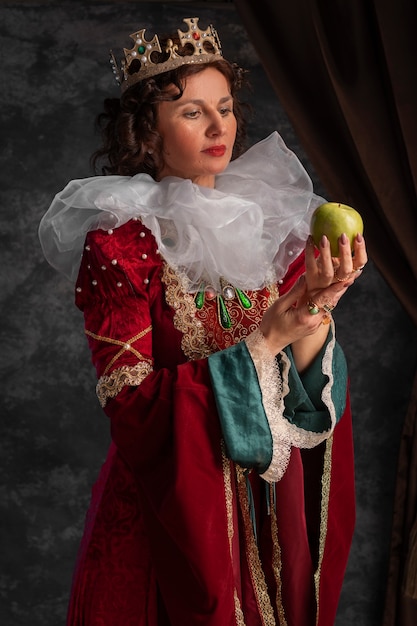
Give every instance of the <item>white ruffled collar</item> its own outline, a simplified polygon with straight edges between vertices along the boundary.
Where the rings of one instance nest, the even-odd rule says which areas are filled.
[[[50,264],[73,280],[76,280],[86,234],[89,230],[116,228],[138,216],[155,236],[161,254],[172,267],[188,278],[190,292],[198,289],[203,280],[219,290],[221,276],[240,289],[257,289],[285,275],[289,265],[303,249],[308,235],[311,213],[324,200],[313,193],[311,180],[297,157],[287,148],[279,135],[275,132],[229,164],[225,172],[217,176],[215,189],[201,187],[181,178],[168,177],[157,183],[149,175],[141,174],[131,177],[113,176],[95,177],[72,181],[56,196],[40,224],[39,235],[45,256]]]

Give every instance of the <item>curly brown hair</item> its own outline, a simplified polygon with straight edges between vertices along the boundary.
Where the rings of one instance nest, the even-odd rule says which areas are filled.
[[[101,133],[103,144],[92,156],[91,160],[95,171],[99,171],[103,174],[132,176],[139,173],[147,173],[156,179],[163,166],[162,147],[162,139],[156,128],[158,102],[179,99],[183,94],[186,77],[203,71],[208,67],[213,67],[223,74],[228,81],[233,99],[233,108],[237,123],[237,130],[232,159],[236,158],[245,151],[246,129],[246,122],[243,110],[245,106],[237,99],[237,93],[244,83],[245,70],[223,58],[203,65],[185,64],[176,69],[145,79],[126,90],[120,98],[109,98],[104,101],[104,111],[96,118],[96,126]],[[172,84],[178,89],[177,95],[172,95]]]

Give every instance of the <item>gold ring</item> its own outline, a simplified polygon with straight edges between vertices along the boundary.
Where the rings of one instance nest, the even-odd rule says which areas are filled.
[[[338,277],[337,272],[337,268],[334,273],[334,276],[338,282],[344,282],[350,279],[351,274],[346,275],[344,278],[342,278]]]
[[[362,266],[357,268],[354,268],[352,273],[356,273],[362,271],[364,269],[365,265]]]
[[[328,313],[331,313],[334,309],[335,307],[333,305],[329,304],[325,304],[321,307]]]
[[[318,314],[320,309],[319,309],[318,305],[311,301],[309,301],[307,307],[308,305],[308,310],[311,315],[315,315]]]
[[[330,324],[331,320],[331,316],[326,314],[327,315],[324,315],[322,319],[322,323],[323,325],[327,325]]]

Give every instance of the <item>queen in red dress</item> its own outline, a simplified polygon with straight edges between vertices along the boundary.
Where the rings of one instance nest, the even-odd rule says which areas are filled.
[[[113,60],[122,90],[121,99],[108,100],[102,121],[104,144],[96,158],[107,158],[104,175],[70,182],[56,197],[40,224],[40,236],[47,261],[76,281],[76,305],[83,311],[87,336],[98,378],[97,396],[110,422],[112,446],[94,488],[75,570],[67,626],[331,626],[334,621],[354,525],[354,487],[352,441],[346,365],[329,312],[358,276],[366,260],[364,239],[356,237],[353,261],[349,242],[340,237],[340,259],[331,258],[329,242],[323,237],[318,253],[308,239],[310,214],[321,202],[297,157],[287,149],[277,132],[243,153],[243,123],[237,94],[242,71],[223,58],[215,29],[200,30],[197,18],[186,18],[186,29],[165,40],[147,40],[143,30],[133,34],[134,47],[126,51],[121,70]]]

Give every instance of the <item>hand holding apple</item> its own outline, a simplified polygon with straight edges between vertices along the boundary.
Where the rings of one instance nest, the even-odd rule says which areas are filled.
[[[353,251],[353,243],[355,238],[358,233],[363,234],[363,221],[361,215],[354,209],[348,205],[337,203],[324,203],[315,209],[310,222],[310,230],[314,243],[318,247],[323,234],[327,237],[330,243],[332,257],[339,257],[339,246],[338,241],[340,236],[345,233],[350,242],[351,248]]]

